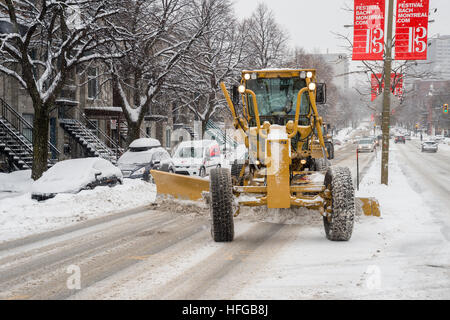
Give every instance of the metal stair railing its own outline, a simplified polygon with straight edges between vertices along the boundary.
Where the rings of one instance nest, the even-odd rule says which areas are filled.
[[[24,133],[24,129],[28,129],[33,131],[33,126],[27,121],[13,108],[5,101],[0,97],[0,104],[1,116],[21,134],[26,140],[32,144],[32,142]],[[48,145],[50,149],[56,156],[57,159],[61,152],[48,140]]]
[[[120,146],[113,140],[104,132],[94,123],[88,119],[79,107],[74,107],[77,108],[80,112],[80,116],[85,122],[90,124],[103,138],[113,146],[113,149],[120,150]],[[112,149],[109,147],[108,147],[105,145],[108,149]],[[100,139],[99,140],[104,144]]]
[[[141,127],[140,130],[141,136],[143,136],[145,138],[151,138],[151,136],[146,133]],[[126,119],[125,121],[121,121],[121,122],[127,130],[128,133],[128,125]],[[122,133],[120,133],[120,128],[121,124],[119,124],[119,132],[122,136]]]
[[[12,130],[5,125],[1,126],[5,129],[3,132],[9,138],[14,141],[19,142],[19,146],[24,148],[27,149],[32,158],[33,155],[33,151],[32,147],[29,146],[31,145],[22,140],[22,137],[18,135]],[[23,156],[17,153],[12,147],[5,143],[5,149],[8,148],[10,153],[14,156],[15,156],[24,163],[27,167],[31,169],[31,167],[28,163],[28,162],[22,159]]]
[[[115,153],[98,137],[88,128],[83,123],[78,120],[74,119],[61,119],[60,122],[64,124],[72,124],[75,126],[74,130],[80,130],[83,137],[83,140],[87,143],[87,147],[91,148],[94,152],[101,153],[101,149],[105,150],[108,155],[112,158],[117,158],[117,153]],[[76,134],[74,131],[73,133],[75,136]],[[93,143],[89,141],[95,141]]]
[[[215,132],[218,132],[220,136],[220,138],[224,144],[228,142],[230,144],[234,147],[236,147],[238,143],[231,137],[230,137],[224,133],[222,129],[212,121],[210,120],[209,120],[206,125],[207,129],[213,129],[217,131]]]

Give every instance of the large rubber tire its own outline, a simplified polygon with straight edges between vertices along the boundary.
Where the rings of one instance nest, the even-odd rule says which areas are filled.
[[[328,154],[328,159],[334,159],[334,147],[333,143],[329,142],[326,142],[325,144]]]
[[[210,211],[212,220],[211,227],[211,234],[215,242],[231,242],[234,237],[234,226],[232,205],[233,201],[231,178],[230,170],[225,168],[215,168],[211,170],[210,177]]]
[[[234,161],[234,162],[231,166],[231,176],[233,184],[234,185],[242,185],[243,183],[242,179],[240,177],[240,173],[242,169],[243,165],[244,164],[240,164],[236,161]]]
[[[334,167],[328,169],[326,174],[324,183],[327,189],[331,190],[332,204],[332,211],[331,215],[327,217],[323,217],[325,231],[327,239],[334,241],[348,241],[351,237],[353,229],[355,212],[355,205],[354,190],[350,170],[345,167]]]
[[[331,165],[329,160],[327,159],[321,158],[318,158],[314,159],[314,171],[321,171],[326,170],[327,164],[329,168],[330,164]]]
[[[206,175],[206,169],[203,167],[201,167],[199,171],[199,176],[201,177],[205,177]]]

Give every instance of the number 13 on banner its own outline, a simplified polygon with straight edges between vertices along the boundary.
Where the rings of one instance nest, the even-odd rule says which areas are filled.
[[[420,27],[416,28],[412,27],[409,27],[409,34],[408,49],[408,53],[422,53],[426,50],[427,46],[427,41],[426,43],[427,35],[427,29],[424,27]]]
[[[377,54],[382,53],[384,46],[383,47],[384,37],[384,33],[382,29],[378,28],[373,28],[375,29],[367,29],[366,32],[366,53],[368,54],[375,53]]]

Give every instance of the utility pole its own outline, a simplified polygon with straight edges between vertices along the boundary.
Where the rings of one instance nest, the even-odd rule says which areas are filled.
[[[384,65],[384,77],[385,85],[383,95],[382,127],[382,148],[381,171],[381,184],[388,185],[388,174],[389,152],[390,111],[391,78],[392,52],[392,46],[393,4],[394,0],[388,0],[389,4],[388,11],[388,21],[387,30],[386,45]]]

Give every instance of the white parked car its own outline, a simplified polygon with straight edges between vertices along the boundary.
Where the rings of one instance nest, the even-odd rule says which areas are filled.
[[[219,144],[213,140],[199,140],[195,141],[186,141],[179,144],[173,155],[172,159],[175,173],[189,175],[204,177],[204,176],[209,175],[211,169],[221,166],[219,161],[221,161]]]
[[[157,139],[149,138],[141,138],[135,140],[130,144],[128,149],[118,160],[117,165],[122,172],[124,178],[138,179],[142,179],[146,181],[150,181],[150,176],[149,172],[153,169],[157,170],[173,172],[173,164],[170,155],[161,145]]]
[[[82,190],[89,190],[101,185],[113,186],[118,183],[122,184],[123,176],[120,169],[107,160],[97,157],[91,157],[89,158],[83,158],[66,160],[58,162],[44,173],[41,178],[33,182],[31,191],[32,195],[32,199],[35,199],[39,201],[54,197],[57,193],[77,193]]]

